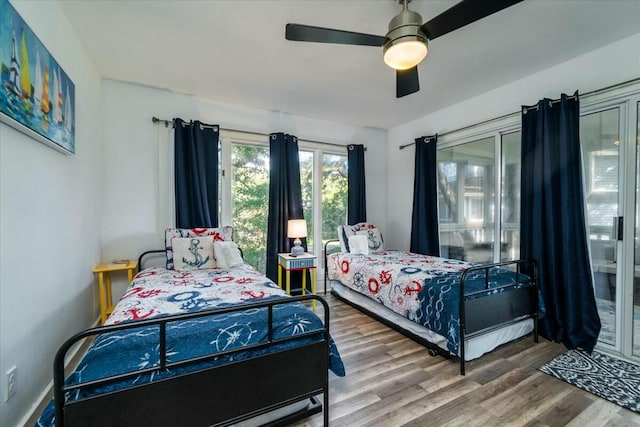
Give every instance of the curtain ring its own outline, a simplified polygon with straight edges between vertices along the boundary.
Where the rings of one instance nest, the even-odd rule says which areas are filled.
[[[424,137],[424,141],[422,142],[426,143],[429,143],[431,141],[431,137]]]
[[[353,144],[351,144],[347,146],[348,150],[352,151],[353,149],[354,151],[355,147]]]

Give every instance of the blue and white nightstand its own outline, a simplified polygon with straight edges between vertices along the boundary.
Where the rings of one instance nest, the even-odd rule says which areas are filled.
[[[285,291],[290,294],[290,271],[305,271],[309,270],[311,273],[311,294],[316,294],[316,281],[317,259],[315,255],[306,252],[299,256],[293,256],[289,253],[278,253],[278,284],[282,289],[282,272],[284,269],[286,275],[285,282]],[[302,295],[307,294],[306,283],[306,274],[302,273]],[[316,301],[315,300],[311,303],[314,310],[315,310]]]

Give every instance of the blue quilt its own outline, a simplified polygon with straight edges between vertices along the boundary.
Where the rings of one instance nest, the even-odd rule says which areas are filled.
[[[154,269],[138,274],[121,299],[107,323],[115,324],[134,320],[152,312],[151,307],[164,307],[165,313],[154,312],[150,317],[158,317],[268,300],[287,298],[278,287],[246,266],[233,271],[214,271],[194,273],[186,278],[185,274],[159,269]],[[167,362],[172,363],[240,348],[248,345],[267,342],[268,328],[267,308],[252,308],[243,310],[167,323]],[[295,336],[314,331],[319,333],[259,349],[253,349],[151,373],[143,373],[124,380],[69,392],[65,397],[67,401],[104,393],[161,379],[301,345],[322,339],[324,325],[318,316],[301,303],[292,302],[273,306],[273,339]],[[159,327],[149,326],[98,335],[77,368],[65,381],[69,385],[159,366]],[[330,370],[340,377],[345,375],[344,366],[334,342],[330,339]],[[52,400],[41,416],[35,426],[55,426],[55,412]],[[167,278],[158,282],[158,277]],[[154,299],[159,299],[154,303],[149,302]],[[238,302],[239,295],[244,298]]]
[[[418,295],[420,306],[416,313],[416,321],[431,330],[447,338],[447,347],[453,355],[459,355],[460,335],[460,286],[461,272],[443,272],[439,274],[434,274],[433,278],[425,280],[425,284]],[[488,290],[466,297],[466,300],[506,291],[501,286],[510,284],[525,280],[526,276],[501,268],[491,268],[489,272]],[[485,271],[474,270],[466,276],[464,290],[466,294],[485,290]]]

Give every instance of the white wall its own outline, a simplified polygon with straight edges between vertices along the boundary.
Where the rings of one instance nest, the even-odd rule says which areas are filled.
[[[100,256],[101,153],[100,134],[100,93],[99,76],[63,14],[57,2],[14,2],[13,5],[73,81],[76,89],[76,155],[64,155],[4,124],[0,124],[0,401],[0,425],[8,427],[17,425],[52,379],[52,362],[56,348],[71,334],[92,325],[98,313],[91,269]],[[17,368],[18,386],[16,395],[4,403],[5,373],[14,364]]]
[[[106,171],[102,230],[103,252],[105,259],[137,257],[144,250],[162,248],[164,243],[163,230],[169,226],[165,209],[169,185],[160,179],[166,172],[159,173],[159,166],[168,167],[166,141],[167,129],[162,125],[152,124],[152,115],[168,120],[179,116],[185,120],[197,120],[227,128],[261,133],[282,132],[293,134],[302,139],[340,144],[363,143],[366,147],[367,212],[368,219],[384,226],[386,222],[386,150],[387,132],[380,130],[355,127],[271,111],[254,109],[212,101],[173,92],[110,80],[103,80],[102,85],[104,130],[103,136]],[[123,285],[119,283],[114,292],[122,292]]]
[[[563,93],[572,94],[575,90],[584,93],[640,77],[640,33],[519,80],[512,82],[501,87],[395,128],[391,129],[388,136],[388,165],[387,231],[385,241],[389,247],[408,250],[410,242],[414,168],[414,148],[408,148],[400,151],[399,146],[412,142],[418,137],[424,135],[440,134],[504,115],[519,111],[521,105],[531,105],[545,97],[556,99]]]

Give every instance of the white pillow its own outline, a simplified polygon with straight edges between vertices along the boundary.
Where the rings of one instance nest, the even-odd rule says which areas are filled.
[[[216,264],[214,254],[214,236],[201,236],[197,237],[172,238],[174,268],[179,271],[190,270],[194,270],[216,268]]]
[[[369,255],[369,246],[367,237],[363,235],[353,235],[348,237],[348,241],[351,254],[356,254]]]
[[[371,228],[355,231],[356,235],[360,235],[365,236],[368,242],[369,251],[370,253],[381,252],[385,250],[383,240],[379,228]]]
[[[218,268],[227,269],[241,265],[245,262],[236,243],[232,241],[215,241],[213,244],[214,251]]]

